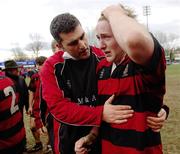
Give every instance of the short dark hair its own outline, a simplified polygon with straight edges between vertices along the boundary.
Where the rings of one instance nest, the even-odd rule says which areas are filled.
[[[69,13],[65,13],[61,14],[55,17],[52,21],[50,25],[50,30],[51,34],[53,37],[57,42],[61,42],[63,40],[61,39],[59,34],[62,33],[66,33],[73,32],[75,29],[80,23],[80,21],[73,15]]]
[[[35,59],[36,64],[41,65],[39,66],[43,65],[43,64],[47,58],[48,57],[42,56],[38,57]]]

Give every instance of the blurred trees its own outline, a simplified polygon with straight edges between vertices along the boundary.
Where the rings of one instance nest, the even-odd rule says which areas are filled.
[[[165,49],[171,49],[176,47],[177,45],[176,46],[176,41],[179,37],[180,39],[180,36],[176,35],[178,34],[170,33],[166,34],[166,33],[158,31],[159,32],[155,32],[154,34],[155,36],[161,44]]]
[[[176,34],[172,33],[168,33],[168,34],[163,32],[157,31],[159,32],[155,32],[154,35],[163,47],[165,50],[166,56],[168,56],[169,57],[171,62],[174,61],[175,56],[174,55],[175,50],[178,48],[179,48],[178,39],[180,39],[180,36]]]
[[[87,28],[86,27],[87,40],[88,38],[89,45],[90,45],[98,47],[98,42],[97,42],[95,30],[92,28],[91,29]]]
[[[13,59],[17,61],[22,61],[28,59],[28,55],[24,53],[22,49],[18,46],[15,47],[11,49],[11,50],[13,54]]]
[[[43,41],[43,38],[40,34],[36,33],[31,33],[29,36],[29,37],[31,41],[30,43],[26,45],[25,49],[29,51],[33,51],[33,52],[35,56],[36,57],[40,56],[39,55],[40,50],[47,48],[47,43]]]

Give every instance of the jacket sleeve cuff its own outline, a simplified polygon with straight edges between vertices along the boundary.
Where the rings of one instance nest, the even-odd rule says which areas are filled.
[[[166,112],[166,120],[168,118],[169,114],[169,107],[167,105],[163,105],[162,107]]]

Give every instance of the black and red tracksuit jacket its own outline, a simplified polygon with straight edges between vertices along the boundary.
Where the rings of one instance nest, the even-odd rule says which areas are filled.
[[[26,141],[25,138],[25,132],[22,115],[19,109],[18,102],[19,98],[19,94],[16,89],[17,89],[14,84],[12,80],[10,78],[3,76],[0,73],[0,154],[21,154],[23,151],[24,146]]]
[[[60,51],[46,60],[44,64],[40,74],[42,83],[42,91],[43,97],[47,103],[48,109],[55,119],[61,123],[59,131],[60,146],[60,150],[61,154],[74,154],[74,144],[79,138],[88,134],[91,128],[93,128],[89,126],[100,126],[102,117],[103,106],[93,107],[98,104],[97,97],[97,81],[95,76],[97,63],[99,62],[99,58],[104,56],[101,50],[91,47],[91,53],[89,58],[85,60],[81,60],[63,59],[63,52]]]

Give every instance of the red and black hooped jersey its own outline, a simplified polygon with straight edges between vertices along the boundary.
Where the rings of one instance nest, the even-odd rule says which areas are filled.
[[[16,154],[22,152],[25,142],[25,131],[23,122],[22,115],[19,109],[18,104],[19,95],[16,91],[16,87],[14,85],[13,81],[9,78],[4,76],[0,76],[0,154],[11,154],[9,153]]]
[[[98,93],[100,98],[100,102],[105,102],[105,100],[113,94],[116,96],[113,102],[115,104],[130,105],[134,111],[134,114],[132,118],[128,119],[128,122],[121,124],[111,124],[103,123],[101,128],[102,142],[102,153],[105,154],[162,154],[162,150],[160,133],[154,132],[147,126],[146,119],[148,115],[156,115],[162,106],[163,102],[163,97],[165,93],[165,70],[166,68],[164,52],[162,48],[157,41],[154,39],[155,48],[154,53],[150,62],[148,66],[144,67],[135,63],[127,56],[121,64],[117,66],[111,75],[112,64],[104,60],[99,63],[97,68],[98,82]]]

